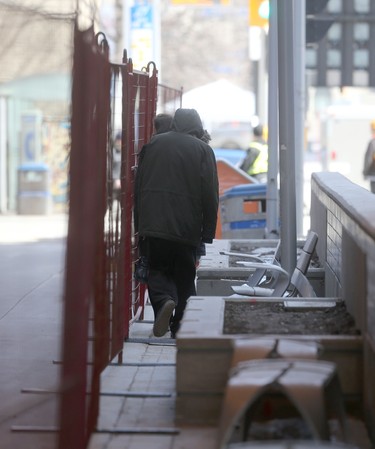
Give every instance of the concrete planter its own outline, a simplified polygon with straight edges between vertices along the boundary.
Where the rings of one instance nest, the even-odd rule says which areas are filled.
[[[194,297],[189,301],[177,340],[176,405],[176,419],[179,424],[190,423],[208,425],[217,425],[221,410],[223,397],[229,374],[233,351],[233,343],[235,339],[244,338],[249,338],[255,335],[241,333],[228,335],[223,333],[223,328],[226,300],[221,297]],[[319,342],[323,349],[320,359],[336,363],[344,397],[348,399],[361,397],[362,393],[363,374],[362,370],[363,362],[362,337],[358,336],[334,335],[272,335],[276,338],[292,338],[302,340],[311,340]],[[275,298],[271,301],[283,301],[283,298]],[[249,312],[251,303],[249,301]]]

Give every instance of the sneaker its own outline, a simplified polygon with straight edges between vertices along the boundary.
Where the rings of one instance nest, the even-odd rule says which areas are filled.
[[[153,332],[156,337],[160,337],[166,334],[167,330],[168,332],[170,318],[172,314],[175,307],[175,302],[171,299],[167,299],[162,306],[158,312],[155,321],[154,320]]]

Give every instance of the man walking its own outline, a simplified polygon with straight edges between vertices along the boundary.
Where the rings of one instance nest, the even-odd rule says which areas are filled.
[[[141,254],[147,256],[149,264],[148,290],[155,317],[153,331],[155,336],[163,336],[168,330],[168,325],[174,338],[179,328],[188,298],[196,294],[195,285],[197,248],[201,242],[212,243],[215,235],[218,205],[218,182],[215,156],[210,146],[201,140],[204,132],[199,114],[193,109],[177,109],[171,127],[171,131],[153,136],[148,144],[144,145],[140,154],[136,178],[135,197],[135,228],[138,232]]]

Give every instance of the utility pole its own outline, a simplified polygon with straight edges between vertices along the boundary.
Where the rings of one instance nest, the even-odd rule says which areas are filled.
[[[7,187],[8,183],[8,159],[7,140],[8,136],[7,123],[7,98],[0,95],[0,213],[5,213],[8,208],[8,191]]]
[[[284,0],[278,3],[277,11],[278,23],[278,68],[279,78],[278,82],[279,92],[279,133],[280,183],[281,253],[281,265],[287,272],[292,273],[296,265],[297,240],[296,229],[296,195],[295,172],[295,103],[293,99],[295,94],[295,56],[293,51],[294,47],[294,0]]]
[[[123,37],[123,16],[124,12],[123,3],[124,0],[115,0],[115,59],[121,61],[124,48],[123,49],[124,44]]]
[[[295,68],[295,94],[294,98],[295,104],[295,131],[296,135],[295,139],[296,151],[295,155],[296,169],[296,214],[297,236],[303,237],[303,212],[304,172],[304,138],[305,116],[305,61],[305,19],[306,13],[305,2],[298,0],[294,0],[294,14],[295,36],[294,40]]]
[[[278,63],[277,59],[278,51],[277,26],[277,0],[270,0],[270,7],[269,30],[269,49],[268,53],[269,59],[268,63],[269,71],[268,100],[268,165],[267,188],[267,202],[266,209],[267,231],[267,238],[279,238],[279,208],[278,178],[279,168],[278,141]]]

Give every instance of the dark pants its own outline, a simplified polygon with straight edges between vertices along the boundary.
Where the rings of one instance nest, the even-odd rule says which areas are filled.
[[[141,241],[141,253],[148,256],[150,268],[148,280],[148,292],[155,316],[167,298],[171,298],[175,301],[176,307],[171,322],[171,331],[177,332],[185,309],[188,298],[196,295],[195,281],[196,273],[196,247],[172,241],[150,237]]]

